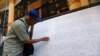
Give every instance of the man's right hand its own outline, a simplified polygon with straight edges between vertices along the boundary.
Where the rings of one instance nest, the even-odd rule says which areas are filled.
[[[49,37],[44,37],[43,36],[42,41],[49,41]]]

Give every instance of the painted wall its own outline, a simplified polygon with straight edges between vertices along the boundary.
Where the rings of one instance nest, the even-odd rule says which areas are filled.
[[[48,42],[41,42],[34,44],[35,48],[35,52],[33,56],[100,56],[100,5],[98,6],[97,6],[89,8],[79,11],[68,14],[61,16],[53,18],[49,20],[44,21],[36,24],[34,28],[33,39],[39,38],[41,37],[48,36],[50,37],[50,41]]]

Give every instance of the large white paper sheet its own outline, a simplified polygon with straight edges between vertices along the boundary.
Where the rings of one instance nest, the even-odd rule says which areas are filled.
[[[41,42],[34,44],[35,48],[35,51],[33,56],[100,56],[100,5],[98,6],[97,6],[89,8],[79,11],[68,14],[61,16],[50,19],[36,24],[34,27],[33,35],[33,39],[35,39],[46,36],[50,37],[50,41],[48,42]]]

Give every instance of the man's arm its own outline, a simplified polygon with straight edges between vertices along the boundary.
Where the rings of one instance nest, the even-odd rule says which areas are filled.
[[[35,39],[29,40],[31,39],[26,40],[25,42],[29,44],[33,44],[41,41],[49,41],[49,37],[42,37],[44,38]]]
[[[20,23],[16,23],[18,24],[13,25],[14,30],[16,34],[21,41],[25,41],[26,43],[31,44],[36,43],[42,41],[48,41],[50,39],[48,37],[44,37],[37,39],[31,39],[33,40],[30,39],[28,34],[27,34],[26,30],[23,25],[20,24]]]

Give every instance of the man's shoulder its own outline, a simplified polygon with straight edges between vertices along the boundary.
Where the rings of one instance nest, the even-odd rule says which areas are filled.
[[[23,25],[23,21],[22,23],[18,18],[13,24],[14,25]]]

